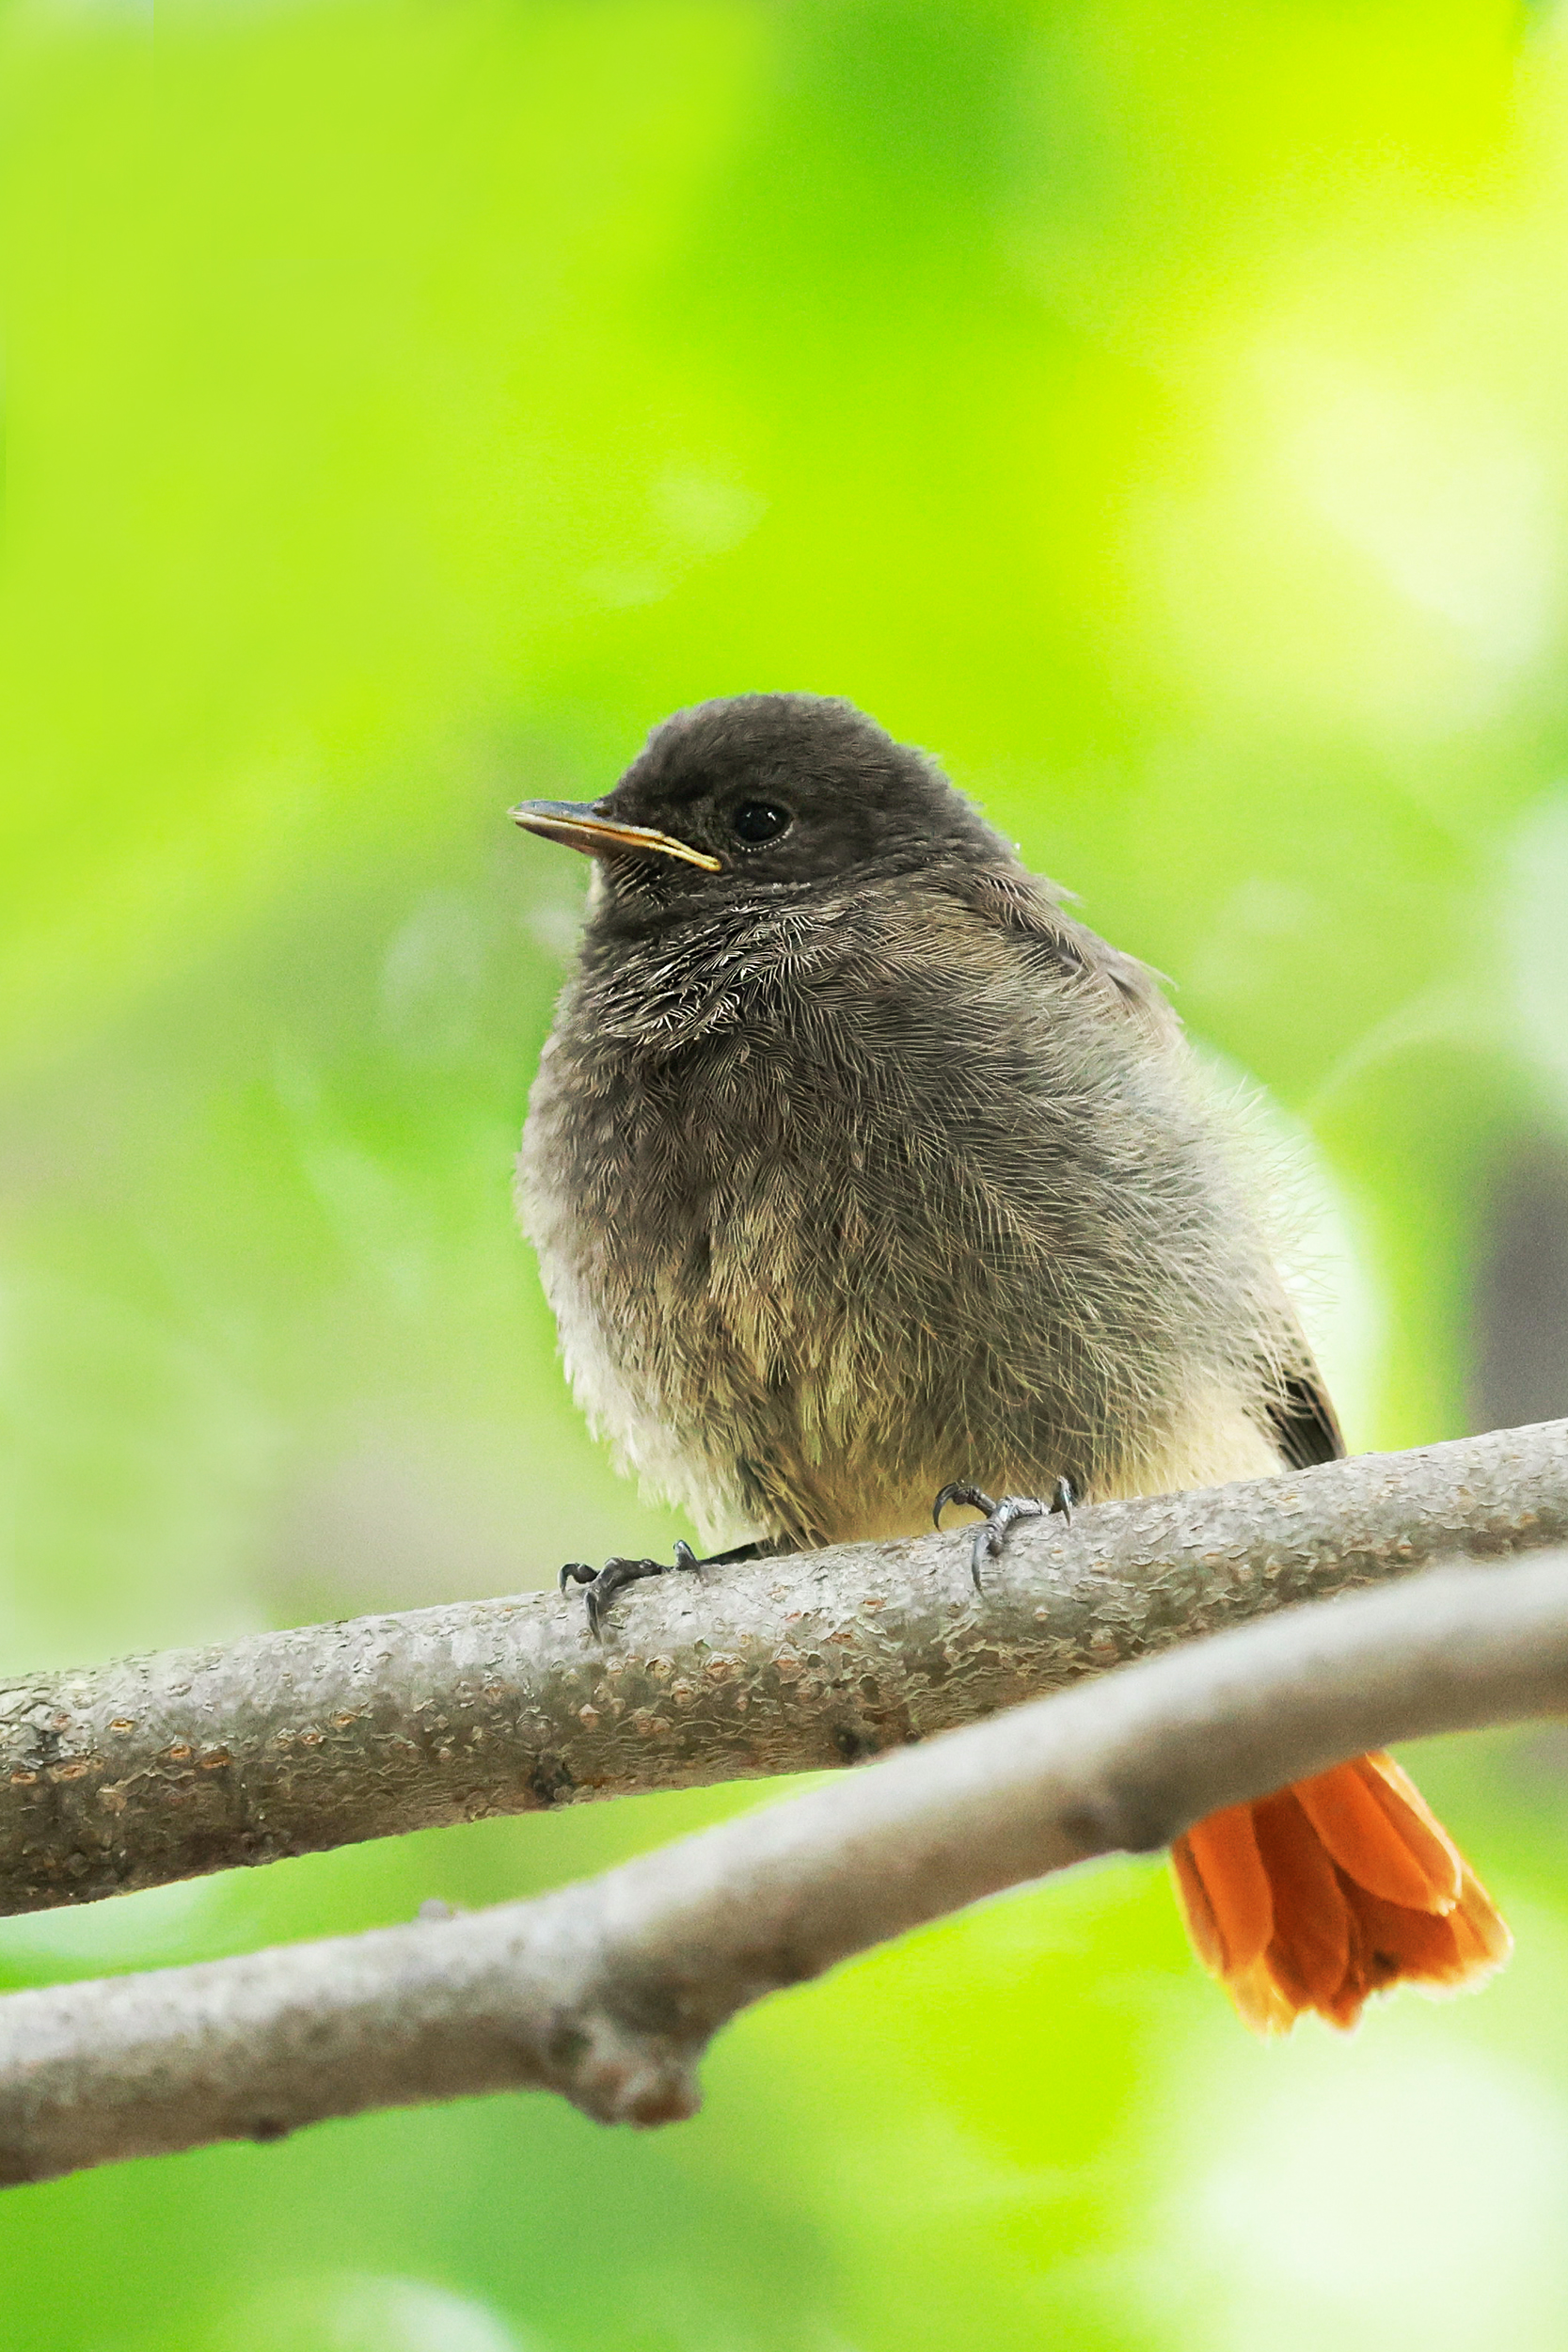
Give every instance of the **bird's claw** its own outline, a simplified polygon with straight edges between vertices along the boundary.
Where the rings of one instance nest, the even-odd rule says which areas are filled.
[[[993,1499],[973,1484],[951,1482],[937,1495],[933,1507],[933,1524],[940,1530],[942,1512],[950,1503],[959,1502],[985,1514],[980,1525],[974,1529],[971,1551],[971,1573],[975,1591],[983,1591],[982,1565],[1001,1555],[1009,1529],[1019,1520],[1050,1514],[1062,1516],[1068,1524],[1071,1523],[1074,1490],[1067,1477],[1056,1478],[1049,1505],[1037,1498],[1014,1496]]]
[[[698,1569],[704,1565],[688,1543],[678,1540],[673,1548],[674,1557],[670,1562],[613,1555],[597,1571],[584,1562],[563,1563],[558,1577],[559,1589],[563,1593],[571,1582],[586,1588],[586,1611],[591,1633],[600,1635],[605,1612],[616,1594],[629,1584],[648,1577]]]
[[[933,1526],[940,1532],[942,1513],[951,1503],[958,1502],[981,1511],[989,1517],[997,1507],[996,1502],[978,1487],[966,1482],[952,1482],[942,1487],[936,1497],[932,1508]]]

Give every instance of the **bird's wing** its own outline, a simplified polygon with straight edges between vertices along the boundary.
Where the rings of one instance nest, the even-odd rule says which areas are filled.
[[[1273,1433],[1288,1468],[1302,1469],[1343,1458],[1348,1451],[1336,1413],[1317,1368],[1308,1361],[1307,1370],[1287,1376],[1268,1411]]]
[[[1023,943],[1046,967],[1084,980],[1164,1043],[1179,1035],[1179,1025],[1162,992],[1162,975],[1139,960],[1112,946],[1065,910],[1060,899],[1069,895],[1045,878],[1001,866],[963,870],[944,878],[947,887],[973,912]]]
[[[1160,975],[1148,965],[1116,948],[1063,910],[1057,886],[1040,878],[1002,867],[967,872],[958,883],[965,903],[991,923],[1019,936],[1058,970],[1076,974],[1138,1024],[1159,1043],[1170,1043],[1180,1033],[1179,1025],[1163,993]],[[1345,1457],[1347,1448],[1332,1402],[1303,1339],[1297,1370],[1274,1383],[1275,1394],[1267,1408],[1270,1432],[1287,1468],[1302,1469]]]

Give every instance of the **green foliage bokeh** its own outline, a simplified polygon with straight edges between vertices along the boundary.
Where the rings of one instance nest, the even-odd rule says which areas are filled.
[[[1508,1176],[1568,1136],[1568,20],[1488,0],[8,0],[0,23],[9,449],[0,742],[0,1666],[16,1668],[546,1581],[561,1557],[668,1542],[681,1528],[615,1482],[568,1401],[507,1185],[528,1082],[572,940],[581,876],[503,821],[519,794],[593,797],[675,704],[757,686],[844,692],[931,749],[1104,931],[1168,973],[1203,1049],[1265,1089],[1305,1168],[1299,1241],[1317,1338],[1358,1446],[1455,1436],[1476,1417],[1480,1274]],[[1481,1999],[1381,2010],[1355,2041],[1250,2045],[1187,1954],[1158,1868],[1118,1866],[955,1920],[748,2017],[714,2055],[704,2117],[658,2137],[610,2137],[539,2098],[390,2116],[8,2194],[0,2204],[1,2352],[914,2352],[963,2344],[1168,2352],[1558,2345],[1568,2324],[1568,1781],[1549,1738],[1446,1746],[1419,1769],[1516,1921],[1519,1958]],[[0,1927],[0,1984],[172,1962],[541,1888],[715,1816],[755,1788],[489,1823]]]

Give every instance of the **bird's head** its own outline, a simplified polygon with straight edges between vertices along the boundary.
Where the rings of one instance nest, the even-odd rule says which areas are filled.
[[[947,857],[985,865],[1008,856],[1006,847],[926,755],[901,744],[845,700],[783,693],[745,695],[680,710],[654,731],[642,752],[610,793],[593,803],[525,802],[510,813],[524,829],[582,850],[599,862],[604,903],[636,917],[699,914],[770,887],[797,891],[868,870],[908,871]]]

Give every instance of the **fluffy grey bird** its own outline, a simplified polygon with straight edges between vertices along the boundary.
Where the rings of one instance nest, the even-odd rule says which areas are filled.
[[[625,1465],[690,1514],[705,1537],[779,1551],[928,1528],[938,1489],[1091,1500],[1212,1483],[1333,1455],[1339,1437],[1206,1087],[1150,973],[1075,921],[928,759],[840,700],[757,693],[682,710],[661,726],[611,793],[591,806],[527,803],[516,821],[596,859],[580,968],[563,997],[531,1100],[518,1189],[578,1397]],[[615,1589],[661,1564],[617,1560],[589,1583],[594,1622]],[[975,1564],[1015,1514],[1010,1502],[982,1533]]]
[[[518,1188],[578,1398],[626,1465],[690,1513],[706,1542],[749,1534],[725,1558],[917,1532],[949,1495],[979,1508],[974,1579],[1022,1511],[1222,1482],[1332,1458],[1343,1444],[1242,1175],[1235,1144],[1149,972],[1079,924],[927,759],[839,700],[752,694],[676,713],[600,803],[523,804],[517,821],[596,859],[579,971],[565,992],[531,1100]],[[1402,1979],[1449,1985],[1481,1976],[1507,1953],[1508,1931],[1445,1833],[1389,1758],[1372,1756],[1194,1826],[1172,1854],[1193,1940],[1255,2028],[1283,2031],[1305,2008],[1349,2026],[1370,1993]],[[569,1564],[595,1631],[614,1593],[636,1578],[699,1564],[684,1544],[673,1560]]]

